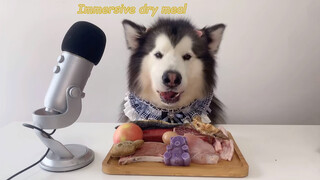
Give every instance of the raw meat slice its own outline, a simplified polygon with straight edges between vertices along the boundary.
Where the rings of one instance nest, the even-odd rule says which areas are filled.
[[[214,148],[216,152],[220,152],[222,149],[221,141],[223,140],[216,138],[213,144]]]
[[[220,153],[220,158],[226,160],[231,161],[234,153],[234,145],[232,140],[223,140],[222,143],[222,151]]]
[[[122,165],[131,163],[136,162],[150,161],[155,162],[163,162],[163,158],[162,156],[166,151],[166,144],[157,142],[145,142],[141,147],[141,148],[137,150],[134,154],[130,156],[122,157],[119,159],[118,163]]]
[[[202,134],[192,127],[191,126],[183,125],[181,126],[176,127],[172,130],[175,132],[179,135],[183,136],[186,133],[190,133],[203,140],[211,144],[213,143],[213,137],[212,137],[205,135]]]
[[[194,135],[190,133],[187,133],[183,135],[186,137],[189,148],[189,152],[191,157],[191,162],[199,164],[217,164],[219,160],[219,156],[215,151],[212,145],[206,142]]]
[[[166,144],[158,142],[145,142],[141,147],[141,148],[137,150],[134,154],[134,156],[161,156],[165,153],[166,149]]]
[[[233,140],[229,139],[227,139],[215,138],[213,145],[216,151],[218,152],[221,159],[231,161],[234,153],[234,144]],[[223,127],[219,127],[219,128],[223,133],[224,135],[228,136],[227,132]]]

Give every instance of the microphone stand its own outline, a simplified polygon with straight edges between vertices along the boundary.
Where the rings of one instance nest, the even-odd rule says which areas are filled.
[[[91,163],[94,159],[94,152],[90,149],[85,146],[77,144],[70,144],[64,145],[46,134],[36,130],[36,134],[40,139],[50,150],[46,157],[41,161],[40,166],[44,169],[48,171],[57,172],[63,172],[75,170],[83,167]],[[81,100],[84,96],[84,94],[79,87],[73,86],[66,89],[67,110],[63,113],[59,113],[46,108],[42,108],[37,110],[33,113],[33,124],[39,128],[44,129],[57,129],[66,127],[74,123],[78,118],[81,112],[82,105]]]

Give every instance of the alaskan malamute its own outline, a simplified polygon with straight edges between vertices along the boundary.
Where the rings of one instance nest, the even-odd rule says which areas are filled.
[[[199,29],[192,25],[188,20],[182,19],[159,19],[153,25],[148,28],[137,24],[129,20],[124,20],[123,23],[127,45],[131,51],[131,55],[128,68],[128,87],[129,91],[126,96],[124,102],[123,113],[120,119],[121,122],[132,120],[151,119],[162,120],[173,123],[183,123],[190,120],[195,116],[200,115],[203,122],[221,123],[222,111],[220,102],[215,96],[213,91],[216,84],[216,77],[215,68],[216,64],[215,57],[219,47],[225,27],[224,23]]]

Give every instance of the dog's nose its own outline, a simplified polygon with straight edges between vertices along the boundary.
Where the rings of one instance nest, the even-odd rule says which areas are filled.
[[[168,87],[173,88],[181,84],[182,77],[180,73],[176,71],[169,70],[169,71],[164,72],[164,74],[162,76],[163,84],[167,86]]]

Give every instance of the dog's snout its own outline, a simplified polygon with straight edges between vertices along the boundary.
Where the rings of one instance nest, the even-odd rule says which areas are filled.
[[[173,88],[181,84],[182,78],[181,74],[179,72],[170,70],[165,72],[164,73],[162,77],[163,84],[167,86],[168,87]]]

